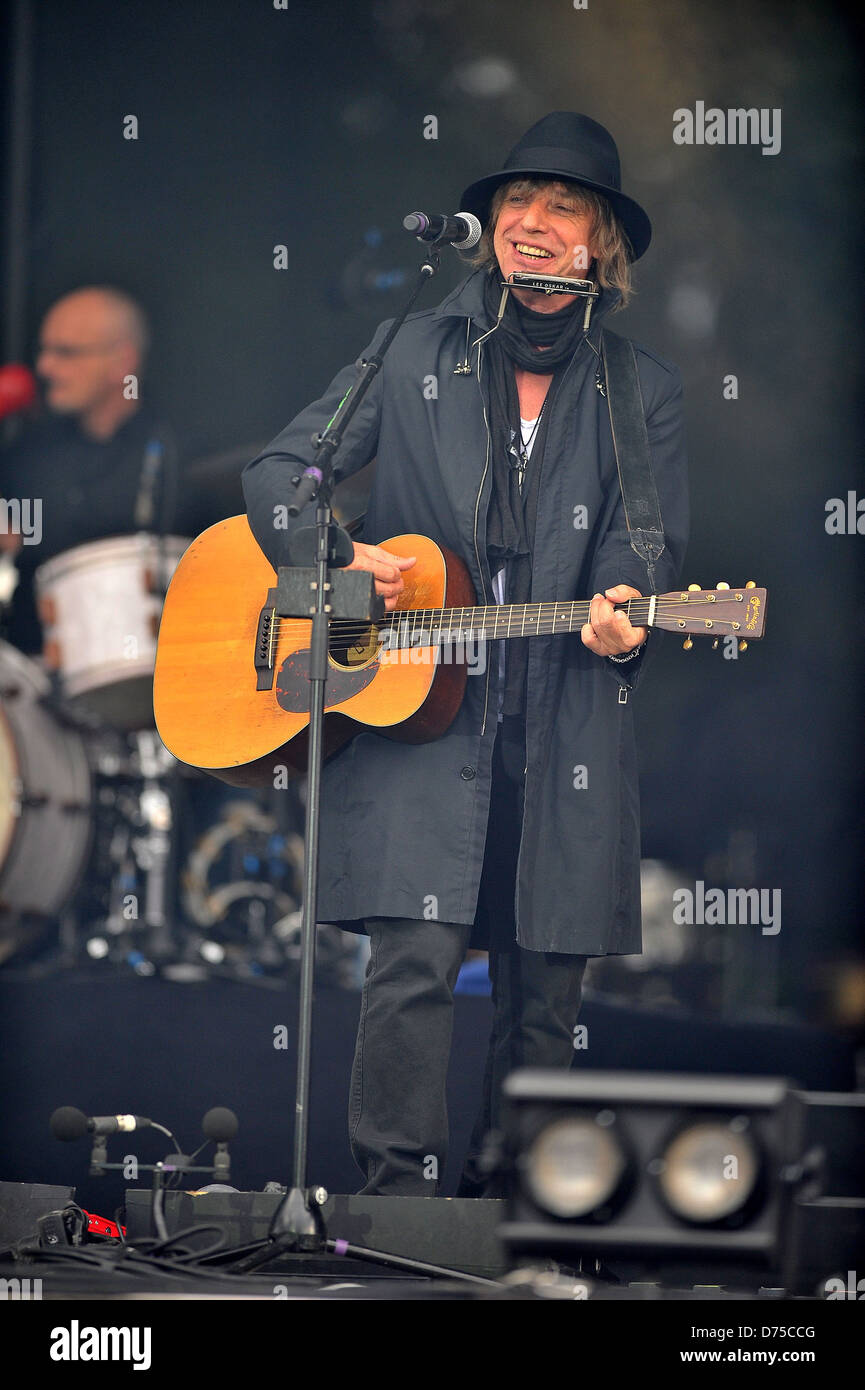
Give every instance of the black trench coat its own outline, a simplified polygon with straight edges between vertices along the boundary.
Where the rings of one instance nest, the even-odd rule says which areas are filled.
[[[660,633],[652,633],[641,656],[619,665],[588,651],[577,634],[532,637],[529,656],[525,805],[515,907],[518,943],[525,949],[594,955],[640,952],[639,797],[631,692]],[[367,730],[329,760],[324,769],[318,919],[361,930],[364,917],[405,917],[473,924],[485,846],[498,701],[499,661],[492,655],[485,674],[468,678],[465,700],[449,732],[433,743],[407,746]],[[491,482],[483,347],[472,350],[472,375],[453,374],[472,342],[491,325],[483,305],[482,271],[476,271],[438,306],[409,317],[349,428],[337,459],[337,477],[346,477],[376,457],[375,480],[362,535],[372,545],[402,532],[420,532],[458,553],[469,568],[479,602],[494,602],[485,541]],[[549,421],[537,513],[532,601],[581,599],[622,582],[648,593],[647,569],[629,546],[606,401],[596,385],[600,321],[616,301],[616,292],[603,291],[588,338],[581,341],[562,380]],[[681,381],[678,369],[638,346],[639,374],[667,545],[655,568],[658,593],[676,588],[687,540],[688,512]],[[274,508],[286,502],[296,464],[311,462],[310,436],[330,419],[357,371],[348,366],[335,377],[322,398],[303,410],[243,472],[243,485],[251,530],[273,565],[288,564],[290,530],[274,528]],[[388,325],[381,324],[364,355],[377,351]],[[295,526],[312,524],[313,506],[302,512]]]

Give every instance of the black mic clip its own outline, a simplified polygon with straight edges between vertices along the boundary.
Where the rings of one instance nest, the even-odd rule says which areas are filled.
[[[228,1183],[230,1179],[230,1171],[231,1163],[229,1150],[227,1142],[218,1142],[213,1159],[213,1176],[214,1182]]]
[[[323,478],[322,470],[314,466],[310,466],[292,480],[296,489],[295,494],[287,509],[290,516],[295,517],[316,497]]]
[[[107,1136],[96,1132],[94,1136],[89,1169],[89,1177],[105,1177],[105,1165],[107,1165]]]

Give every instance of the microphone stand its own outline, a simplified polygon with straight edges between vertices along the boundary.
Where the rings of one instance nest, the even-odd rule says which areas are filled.
[[[363,572],[343,572],[353,559],[353,543],[345,530],[333,522],[331,499],[335,481],[333,461],[346,429],[382,365],[383,359],[424,285],[439,269],[439,253],[430,247],[406,305],[392,323],[377,353],[356,363],[360,373],[325,429],[311,436],[315,450],[314,463],[293,481],[298,490],[287,511],[296,516],[308,500],[317,497],[316,526],[303,528],[293,538],[290,552],[294,565],[279,568],[276,611],[279,616],[312,618],[309,665],[310,699],[303,903],[302,910],[297,1069],[292,1184],[274,1215],[265,1248],[241,1265],[246,1272],[285,1250],[318,1251],[328,1245],[321,1208],[328,1197],[323,1186],[307,1186],[311,1034],[319,848],[321,770],[323,758],[323,728],[330,620],[334,617],[374,623],[384,612],[383,600],[376,596],[373,577]]]

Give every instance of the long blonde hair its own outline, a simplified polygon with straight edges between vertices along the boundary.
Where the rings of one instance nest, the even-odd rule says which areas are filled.
[[[571,182],[541,177],[523,177],[501,184],[493,196],[485,229],[476,249],[467,259],[472,266],[492,268],[497,265],[494,243],[494,233],[499,213],[507,197],[514,193],[551,185],[566,187],[568,193],[578,204],[578,211],[592,216],[590,236],[596,247],[594,274],[601,287],[618,289],[622,295],[616,309],[623,309],[634,292],[631,279],[631,247],[621,223],[610,203],[603,195]]]

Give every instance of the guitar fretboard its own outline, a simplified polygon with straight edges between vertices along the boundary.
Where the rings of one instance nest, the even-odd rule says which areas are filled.
[[[495,640],[579,631],[589,620],[591,602],[583,600],[557,603],[488,606],[442,609],[399,610],[387,615],[378,625],[379,629],[388,628],[392,635],[391,644],[400,647],[418,644],[418,637],[429,635],[429,646],[460,640]],[[625,613],[634,626],[650,626],[654,613],[655,595],[614,605]]]
[[[518,605],[509,604],[455,608],[397,609],[373,623],[334,619],[330,626],[330,650],[351,648],[364,649],[378,640],[390,648],[429,648],[461,643],[579,632],[590,619],[591,600]],[[631,598],[612,606],[625,614],[633,626],[715,636],[738,635],[740,639],[762,637],[764,628],[766,591],[750,583],[740,590],[724,585],[715,590],[689,590]],[[273,646],[281,632],[307,620],[280,619],[273,610],[262,610],[259,644],[273,660]]]

